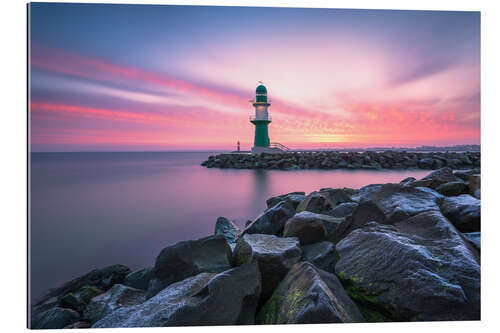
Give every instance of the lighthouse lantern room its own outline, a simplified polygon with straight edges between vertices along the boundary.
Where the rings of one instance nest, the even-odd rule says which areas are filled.
[[[255,125],[254,147],[252,148],[252,152],[260,152],[265,151],[270,147],[270,142],[268,132],[268,124],[271,123],[271,119],[268,114],[268,108],[270,105],[267,98],[267,90],[265,86],[261,84],[256,89],[256,96],[255,101],[252,101],[255,109],[255,116],[250,117],[250,121]]]

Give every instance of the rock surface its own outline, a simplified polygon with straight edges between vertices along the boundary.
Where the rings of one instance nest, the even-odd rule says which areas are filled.
[[[118,309],[95,323],[92,327],[144,327],[225,325],[253,324],[261,287],[261,278],[257,262],[251,262],[218,274],[210,273],[202,273],[170,285],[152,298],[141,304]]]
[[[232,250],[233,250],[238,236],[241,231],[237,225],[231,221],[224,217],[218,217],[216,221],[214,235],[221,235],[225,237]]]
[[[480,242],[481,237],[481,233],[479,232],[472,232],[470,233],[465,233],[463,234],[465,238],[473,244],[476,249],[480,250],[481,246],[481,240]]]
[[[347,202],[349,203],[344,203],[340,204],[325,214],[333,217],[342,218],[347,216],[353,213],[353,212],[358,205],[358,203],[354,202]]]
[[[75,311],[70,309],[55,307],[40,314],[35,318],[32,319],[31,324],[31,329],[60,329],[77,322],[80,318],[80,315]]]
[[[476,232],[480,231],[480,215],[481,209],[480,205],[481,201],[467,194],[464,194],[459,196],[445,198],[441,204],[441,210],[446,217],[454,224],[457,229],[463,232]]]
[[[423,180],[431,180],[430,187],[434,189],[443,184],[460,180],[460,179],[453,174],[453,170],[449,167],[445,167],[435,171],[424,177]]]
[[[88,305],[84,313],[84,318],[92,324],[121,307],[135,305],[144,302],[146,299],[146,294],[144,290],[136,289],[121,284],[117,284],[105,293],[93,298]]]
[[[321,214],[324,214],[336,207],[336,203],[332,201],[327,193],[319,191],[315,191],[306,196],[304,200],[297,206],[296,211],[298,213],[305,211]]]
[[[306,261],[312,263],[318,268],[328,272],[335,273],[335,265],[338,258],[338,254],[336,252],[334,243],[329,242],[326,241],[318,243],[302,246],[302,261]]]
[[[336,272],[341,278],[348,294],[364,309],[365,318],[369,321],[387,320],[396,321],[470,320],[480,320],[480,268],[474,254],[439,212],[432,212],[433,216],[426,217],[418,216],[403,222],[398,226],[384,226],[373,222],[353,231],[337,244],[339,259],[336,265]],[[418,221],[411,220],[429,221],[433,222],[427,222],[427,226],[432,228],[432,224],[436,225],[436,230],[429,231],[419,225]],[[420,214],[431,214],[429,211]]]
[[[100,269],[96,269],[86,274],[76,278],[64,284],[63,286],[49,290],[47,294],[38,302],[34,305],[40,305],[52,298],[59,298],[68,293],[73,293],[85,286],[93,286],[103,291],[107,290],[117,283],[122,283],[126,275],[128,275],[131,271],[127,266],[116,264],[118,265],[113,265]]]
[[[258,315],[258,322],[264,324],[296,324],[356,322],[364,322],[363,318],[357,307],[347,295],[335,275],[318,269],[311,264],[306,262],[301,262],[296,264],[292,267],[283,281],[262,309]]]
[[[463,181],[459,180],[460,181],[454,181],[445,183],[440,185],[435,189],[437,192],[442,194],[446,196],[457,196],[467,191],[468,187]]]
[[[290,193],[273,197],[269,198],[266,202],[268,208],[270,208],[280,202],[285,200],[289,200],[294,208],[295,210],[299,204],[305,199],[305,192],[292,192]]]
[[[293,265],[301,259],[302,252],[297,238],[281,238],[273,235],[259,234],[246,234],[238,239],[234,252],[233,261],[234,265],[239,265],[253,261],[257,261],[262,275],[262,298],[267,299],[284,277]]]
[[[481,198],[481,194],[480,175],[478,174],[474,174],[469,177],[469,184],[470,194],[479,199]]]
[[[253,221],[249,223],[243,233],[254,234],[263,234],[278,235],[282,233],[285,224],[287,220],[295,214],[295,210],[291,203],[287,200],[280,202],[268,209],[260,215]]]
[[[123,284],[132,288],[147,290],[149,286],[151,280],[154,279],[154,272],[152,267],[148,267],[131,273],[126,276],[124,280]]]
[[[326,215],[314,213],[307,211],[303,211],[296,214],[286,222],[283,232],[283,237],[297,237],[302,245],[305,245],[320,242],[326,240],[335,230],[343,220]]]
[[[180,242],[174,245],[164,248],[157,257],[154,268],[154,273],[156,278],[161,280],[164,288],[170,284],[184,279],[187,277],[196,275],[202,272],[218,273],[231,268],[231,259],[232,255],[231,250],[224,236],[220,235],[215,235],[196,240]]]

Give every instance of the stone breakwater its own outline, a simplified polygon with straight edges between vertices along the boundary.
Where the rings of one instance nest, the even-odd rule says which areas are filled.
[[[116,265],[94,270],[51,290],[37,303],[31,307],[31,328],[140,327],[202,325],[222,325],[404,321],[480,320],[480,176],[472,171],[453,171],[449,168],[442,168],[421,179],[407,178],[398,183],[368,185],[360,189],[340,188],[323,188],[311,193],[295,192],[272,197],[266,201],[267,209],[254,219],[248,221],[243,231],[227,218],[220,217],[215,221],[214,234],[201,239],[185,241],[166,247],[158,254],[152,266],[134,271],[123,265]]]
[[[361,152],[291,152],[276,154],[263,153],[254,155],[248,154],[222,154],[211,156],[200,165],[210,168],[260,169],[281,169],[285,170],[302,169],[408,169],[415,168],[432,170],[447,167],[456,169],[480,167],[480,152],[417,152],[393,151],[375,152],[371,151]]]

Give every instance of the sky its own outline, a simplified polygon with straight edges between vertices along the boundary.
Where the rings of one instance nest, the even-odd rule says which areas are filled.
[[[480,12],[412,11],[145,5],[123,5],[30,3],[29,8],[29,53],[30,143],[32,151],[119,151],[218,150],[235,149],[238,140],[242,149],[250,149],[253,144],[254,127],[248,120],[255,113],[251,104],[259,79],[265,83],[271,101],[269,133],[271,142],[279,142],[293,149],[390,147],[443,146],[480,143]]]

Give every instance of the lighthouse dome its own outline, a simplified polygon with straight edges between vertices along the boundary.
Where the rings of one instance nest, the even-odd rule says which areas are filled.
[[[263,85],[259,85],[256,89],[256,94],[267,94],[267,90],[265,86]]]

